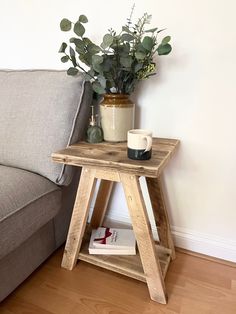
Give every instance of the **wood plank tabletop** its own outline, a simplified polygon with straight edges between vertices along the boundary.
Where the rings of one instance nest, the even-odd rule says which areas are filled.
[[[152,156],[150,160],[132,160],[127,157],[127,142],[118,143],[104,142],[96,144],[92,144],[85,142],[79,142],[51,155],[54,162],[77,166],[86,166],[105,169],[106,170],[116,170],[126,172],[142,176],[153,177],[157,177],[161,172],[178,147],[180,141],[176,139],[157,138],[153,138],[152,152]]]

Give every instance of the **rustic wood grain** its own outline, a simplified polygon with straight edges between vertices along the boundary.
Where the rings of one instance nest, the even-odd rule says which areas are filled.
[[[154,215],[155,222],[157,226],[160,243],[161,245],[171,249],[171,258],[174,259],[175,257],[175,250],[173,241],[171,233],[169,219],[165,201],[164,198],[162,184],[161,180],[161,176],[158,178],[150,178],[146,177],[146,180],[149,193]]]
[[[156,250],[151,230],[150,224],[142,194],[142,193],[138,177],[130,174],[120,173],[121,182],[125,193],[126,199],[128,206],[133,228],[137,242],[140,256],[142,263],[151,299],[157,302],[161,303],[166,304],[167,300],[167,295],[165,289],[164,279],[162,275],[161,268]]]
[[[69,229],[65,248],[61,267],[71,270],[73,269],[77,261],[77,259],[81,245],[87,221],[90,204],[94,190],[96,181],[94,174],[95,174],[95,170],[84,167],[82,170],[79,184],[73,211]]]
[[[102,179],[100,183],[100,184],[93,211],[90,223],[91,228],[95,229],[102,225],[104,218],[108,205],[113,186],[113,181],[104,180]]]
[[[86,166],[109,170],[115,170],[132,173],[140,176],[157,177],[161,172],[172,156],[179,144],[179,140],[171,139],[165,139],[153,138],[152,155],[152,159],[143,161],[132,160],[127,157],[127,143],[112,143],[104,142],[97,144],[91,144],[84,142],[80,142],[56,153],[52,153],[52,158],[55,162],[77,166]]]
[[[89,236],[83,243],[79,254],[78,259],[88,262],[95,265],[124,275],[141,281],[146,283],[146,276],[143,269],[142,263],[140,257],[139,252],[135,255],[131,256],[119,255],[121,256],[115,255],[93,255],[88,253]],[[170,262],[170,250],[166,248],[156,245],[155,247],[159,260],[163,277],[165,277],[167,272],[168,267]]]
[[[179,140],[153,138],[152,156],[151,160],[141,161],[128,159],[127,154],[127,143],[109,143],[105,142],[97,144],[91,144],[84,142],[80,142],[52,155],[53,161],[65,164],[83,167],[82,174],[77,195],[76,203],[74,208],[62,264],[63,267],[71,270],[75,265],[78,255],[82,259],[140,280],[147,282],[148,287],[151,299],[161,303],[166,304],[167,300],[167,295],[165,289],[164,279],[170,260],[170,254],[166,254],[166,262],[160,262],[154,242],[148,217],[139,182],[139,176],[143,176],[153,178],[157,178],[161,173],[175,151],[179,144]],[[98,226],[102,223],[108,204],[113,182],[121,182],[124,189],[135,235],[138,245],[140,258],[145,273],[135,270],[131,271],[127,266],[129,263],[129,257],[107,259],[103,255],[103,259],[95,257],[91,257],[80,250],[82,240],[88,215],[88,207],[93,195],[95,180],[97,178],[101,179],[101,186],[99,190],[91,223],[92,227]],[[159,192],[160,201],[155,201],[154,194],[155,187],[160,192],[160,188],[155,181],[150,181],[149,186],[152,201],[156,210],[160,210],[161,217],[165,215],[164,222],[168,221],[167,212],[165,212],[164,200]],[[166,233],[168,223],[166,223],[161,232],[163,240],[172,250],[172,257],[174,257],[174,249],[167,240]],[[162,208],[157,208],[159,205],[162,204]],[[140,268],[140,263],[135,265]]]
[[[119,172],[116,170],[111,170],[110,168],[108,172],[107,169],[99,169],[92,166],[89,167],[92,168],[96,170],[95,173],[95,177],[99,179],[108,180],[106,181],[120,182]]]

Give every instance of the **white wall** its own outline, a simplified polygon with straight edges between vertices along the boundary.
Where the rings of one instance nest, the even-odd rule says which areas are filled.
[[[236,44],[236,22],[235,18],[236,4],[235,0],[191,0],[154,0],[136,1],[135,17],[140,17],[145,11],[153,15],[152,26],[167,27],[166,34],[172,35],[173,53],[159,59],[159,75],[139,85],[134,98],[138,107],[137,114],[137,127],[151,128],[155,136],[180,138],[181,146],[178,153],[165,172],[165,182],[167,187],[171,222],[177,245],[223,258],[236,261],[236,195],[235,186],[236,164],[235,120],[236,112],[235,80],[236,66],[235,58]],[[49,0],[0,0],[0,41],[1,49],[0,68],[64,68],[57,53],[60,43],[67,37],[59,29],[59,22],[64,16],[75,21],[82,12],[90,19],[87,28],[89,37],[101,41],[102,35],[111,26],[116,29],[126,22],[133,0],[107,1]],[[111,203],[110,217],[127,222],[128,215],[121,191],[118,187]]]

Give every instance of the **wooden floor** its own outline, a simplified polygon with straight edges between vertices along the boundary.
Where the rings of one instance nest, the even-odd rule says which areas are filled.
[[[182,253],[177,253],[177,258],[171,265],[166,278],[166,283],[169,300],[168,305],[160,305],[150,300],[147,288],[144,283],[102,269],[80,261],[78,266],[72,272],[59,268],[62,256],[62,249],[60,249],[10,296],[0,304],[0,314],[29,314],[33,313],[58,314],[130,314],[134,313],[141,314],[173,314],[177,313],[186,314],[236,314],[236,268],[209,261]]]

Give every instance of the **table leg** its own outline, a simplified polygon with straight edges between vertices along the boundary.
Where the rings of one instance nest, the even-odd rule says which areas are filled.
[[[160,240],[160,244],[166,247],[171,249],[171,255],[172,261],[175,257],[175,250],[173,241],[171,233],[168,214],[164,198],[162,187],[161,178],[148,178],[147,176],[146,180],[149,193],[154,215],[155,220],[158,231],[159,238]]]
[[[90,225],[93,229],[97,228],[103,224],[104,217],[107,209],[108,204],[112,190],[114,181],[110,181],[101,179],[101,180],[96,200],[93,212],[91,219]]]
[[[76,264],[82,241],[87,221],[91,199],[92,199],[96,181],[95,176],[95,170],[93,169],[83,167],[82,170],[73,211],[67,239],[61,267],[72,270]]]
[[[139,181],[138,176],[122,173],[121,172],[120,177],[124,190],[129,210],[134,232],[137,242],[141,260],[146,278],[149,291],[151,299],[157,302],[165,304],[167,303],[167,295],[165,291],[165,286],[158,257],[156,251],[154,241],[152,235],[151,228]]]

